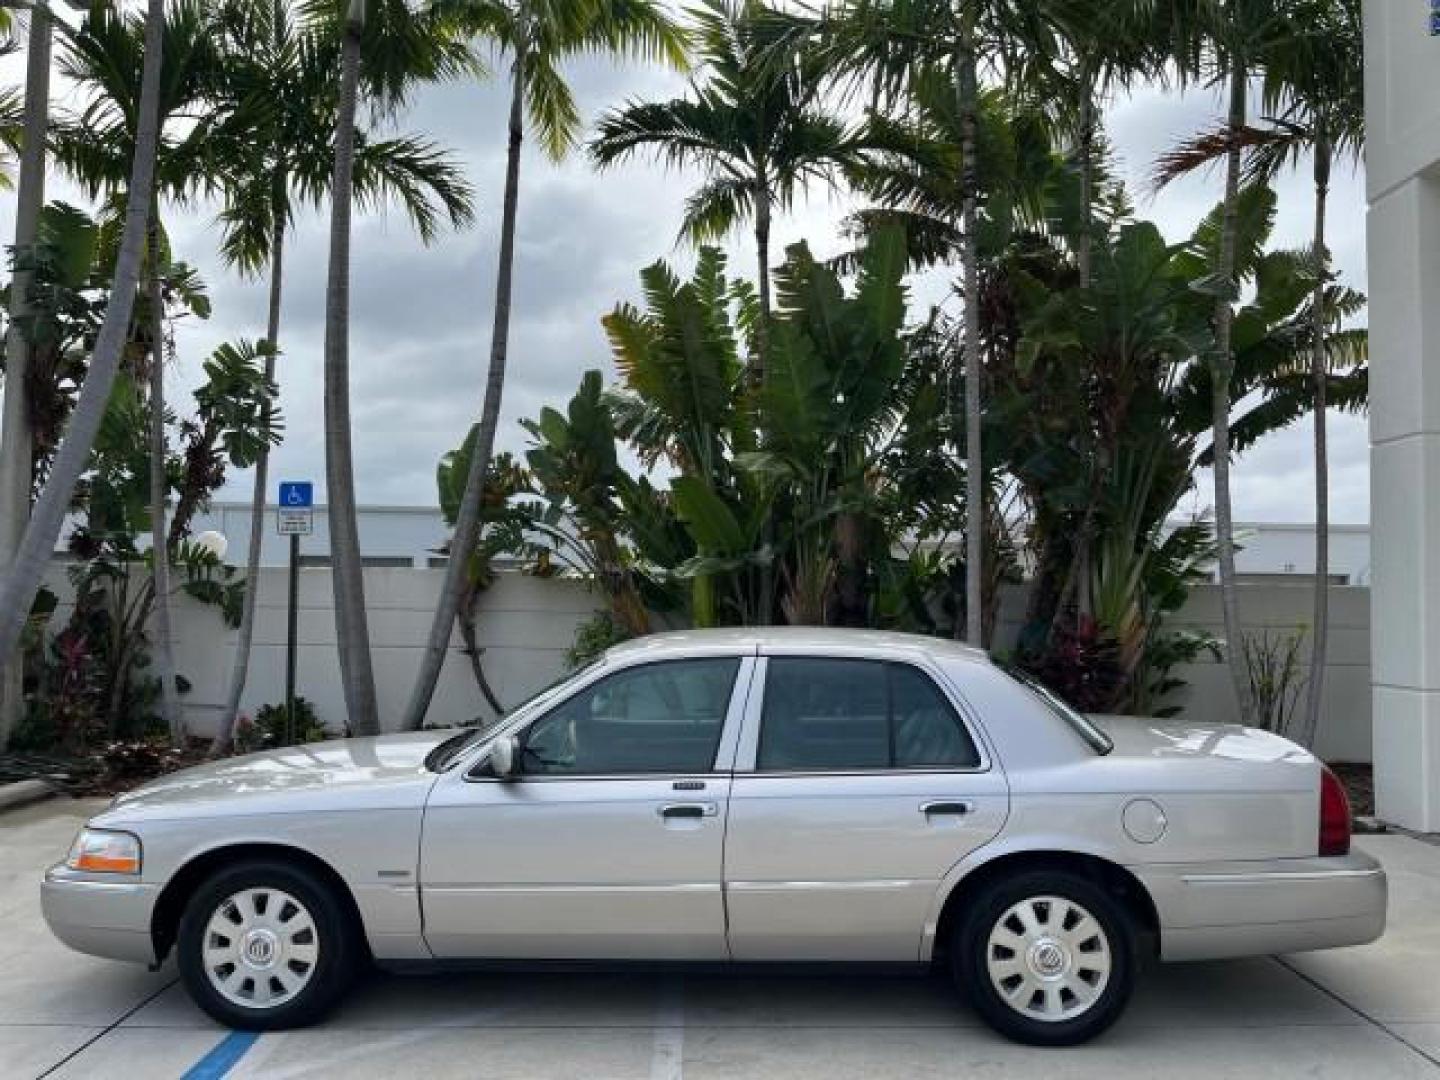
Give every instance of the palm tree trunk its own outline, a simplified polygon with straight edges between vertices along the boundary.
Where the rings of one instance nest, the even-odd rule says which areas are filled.
[[[7,663],[13,654],[56,544],[77,483],[89,460],[91,449],[102,421],[127,338],[138,283],[152,195],[159,122],[158,110],[164,0],[148,0],[142,84],[135,153],[127,198],[126,214],[104,320],[97,336],[85,382],[41,494],[28,521],[20,547],[0,583],[0,665]]]
[[[1246,121],[1248,72],[1242,58],[1232,61],[1228,126],[1232,141],[1227,153],[1225,191],[1218,276],[1226,292],[1217,299],[1215,313],[1215,353],[1211,364],[1212,384],[1213,470],[1219,575],[1226,642],[1226,654],[1240,719],[1247,723],[1251,713],[1249,686],[1242,645],[1243,636],[1238,607],[1230,478],[1230,385],[1233,372],[1231,337],[1233,314],[1231,291],[1235,274],[1241,158],[1238,136]]]
[[[772,209],[768,184],[764,176],[756,176],[755,237],[756,241],[760,322],[756,329],[757,354],[751,368],[751,384],[757,387],[763,383],[765,377],[769,338],[769,324],[772,308],[772,298],[770,268],[770,243],[772,223]]]
[[[1315,193],[1313,250],[1317,278],[1312,299],[1312,344],[1311,373],[1315,391],[1314,416],[1315,489],[1316,512],[1314,604],[1311,661],[1301,745],[1311,748],[1317,736],[1321,712],[1328,643],[1329,557],[1329,529],[1327,404],[1328,374],[1325,353],[1327,322],[1325,311],[1326,272],[1328,265],[1326,246],[1326,214],[1332,150],[1328,139],[1322,130],[1314,148],[1314,173]]]
[[[10,331],[6,341],[6,371],[3,412],[3,440],[0,444],[0,572],[9,568],[20,545],[30,510],[33,468],[29,384],[30,345],[19,325],[26,312],[31,272],[17,267],[11,277]],[[19,171],[14,249],[19,254],[34,248],[45,197],[45,168],[52,39],[49,13],[43,2],[33,7],[28,37],[27,74],[24,113],[24,142]],[[0,667],[0,751],[4,750],[23,713],[23,661],[19,658]]]
[[[268,489],[269,443],[263,443],[257,458],[251,502],[250,534],[244,582],[245,589],[236,650],[225,707],[210,754],[217,757],[229,752],[248,675],[248,668],[253,641]],[[264,367],[267,384],[275,379],[282,304],[285,230],[284,215],[284,175],[278,169],[273,183],[271,212],[273,233],[271,243],[269,299]],[[267,427],[273,408],[267,403],[264,410]]]
[[[1079,132],[1078,144],[1081,214],[1081,230],[1077,244],[1077,263],[1080,287],[1088,290],[1092,280],[1092,216],[1093,210],[1095,117],[1093,80],[1088,62],[1083,62],[1081,68],[1078,128]]]
[[[515,57],[508,129],[507,167],[502,214],[502,227],[490,359],[482,406],[482,415],[447,561],[445,577],[425,650],[402,724],[408,730],[418,730],[423,725],[446,655],[459,608],[466,590],[470,559],[479,537],[482,497],[498,425],[507,366],[521,157],[524,138],[525,57],[522,51]]]
[[[151,362],[149,376],[150,406],[149,411],[151,552],[153,604],[151,609],[157,674],[161,684],[161,713],[174,745],[181,746],[184,740],[184,729],[177,693],[169,601],[170,589],[168,529],[166,523],[169,486],[166,465],[163,299],[160,277],[161,244],[157,199],[152,205],[148,229],[147,274],[148,328],[151,344]]]
[[[758,266],[760,318],[756,333],[756,355],[751,371],[752,386],[758,390],[763,385],[767,368],[772,301],[770,271],[770,239],[772,220],[772,209],[767,179],[762,173],[756,176],[756,209],[755,232]],[[756,623],[769,626],[772,620],[775,591],[774,565],[773,560],[761,564],[758,575],[760,593],[756,608]],[[762,529],[762,542],[773,551],[775,540],[775,525],[773,516],[767,516]],[[763,422],[757,405],[757,418]]]
[[[355,124],[360,56],[360,39],[365,17],[365,0],[352,0],[343,38],[341,82],[336,136],[324,361],[324,393],[327,495],[339,660],[350,729],[360,736],[379,734],[379,718],[371,659],[356,508],[349,401],[349,284]]]
[[[963,359],[965,384],[966,488],[966,640],[975,647],[983,647],[984,543],[985,514],[982,439],[982,395],[979,297],[978,226],[979,173],[976,160],[979,99],[977,65],[972,30],[967,14],[957,61],[963,168],[962,248],[961,252],[964,311]]]
[[[1081,64],[1077,150],[1080,187],[1080,232],[1076,240],[1076,260],[1081,289],[1089,289],[1092,282],[1092,217],[1093,211],[1095,114],[1093,81],[1088,61]],[[1091,549],[1093,545],[1099,497],[1099,467],[1092,454],[1089,464],[1089,497],[1073,547],[1070,565],[1060,593],[1050,630],[1052,636],[1069,617],[1072,603],[1079,615],[1088,613],[1088,586]]]

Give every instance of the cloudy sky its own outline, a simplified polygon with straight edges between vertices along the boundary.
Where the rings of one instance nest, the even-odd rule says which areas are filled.
[[[505,99],[499,84],[463,84],[426,88],[400,126],[444,142],[460,157],[479,195],[478,224],[424,248],[398,212],[356,218],[352,290],[352,400],[358,496],[362,504],[434,504],[434,465],[477,417],[489,345],[503,167]],[[644,163],[596,175],[581,154],[559,167],[530,152],[523,163],[515,302],[500,448],[522,451],[526,440],[515,421],[566,401],[588,367],[611,368],[599,318],[622,299],[636,299],[638,270],[660,257],[687,269],[694,255],[675,241],[682,203],[697,178]],[[272,478],[315,479],[323,492],[322,359],[327,218],[319,213],[302,219],[289,247],[280,375],[287,438],[273,457]],[[1153,197],[1144,182],[1153,161],[1176,137],[1215,123],[1220,107],[1210,94],[1175,95],[1146,89],[1111,105],[1109,133],[1141,214],[1156,220],[1171,239],[1181,239],[1219,198],[1219,175],[1196,177]],[[223,341],[264,335],[265,284],[241,280],[219,265],[211,210],[166,214],[177,254],[201,268],[215,301],[211,320],[181,328],[175,390],[193,386],[207,352]],[[1236,513],[1241,520],[1312,521],[1309,422],[1253,447],[1234,470]],[[572,67],[572,81],[588,118],[630,98],[670,96],[684,90],[680,79],[662,70],[586,63]],[[1364,418],[1337,416],[1332,421],[1332,506],[1336,522],[1368,521],[1368,451]],[[1332,192],[1332,249],[1346,283],[1365,288],[1363,177],[1341,172]],[[822,191],[777,223],[777,249],[804,237],[821,256],[838,250],[837,226],[848,207]],[[1297,246],[1308,242],[1312,195],[1304,173],[1282,183],[1276,244]],[[915,308],[944,300],[949,287],[941,274],[914,281]],[[752,257],[743,237],[729,244],[733,266],[749,274]],[[248,498],[249,475],[236,473],[222,498]],[[12,234],[13,195],[0,200],[0,230]],[[1207,476],[1190,502],[1194,510],[1209,506]],[[65,184],[54,184],[50,195],[80,201]]]

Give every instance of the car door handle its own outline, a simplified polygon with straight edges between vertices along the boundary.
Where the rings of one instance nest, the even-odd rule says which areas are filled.
[[[714,803],[676,803],[661,806],[658,811],[661,817],[667,819],[692,819],[716,816],[718,812],[718,805]]]
[[[975,809],[974,804],[968,801],[945,801],[928,801],[920,804],[919,810],[928,818],[935,816],[963,816],[972,813]]]

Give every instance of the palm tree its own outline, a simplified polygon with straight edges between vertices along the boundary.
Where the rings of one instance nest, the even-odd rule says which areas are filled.
[[[604,169],[646,151],[672,167],[699,166],[707,181],[687,202],[681,234],[694,244],[719,240],[748,218],[755,236],[761,319],[756,327],[756,351],[751,380],[763,383],[771,302],[770,238],[774,211],[787,209],[809,181],[831,181],[836,171],[855,167],[861,161],[861,132],[824,111],[819,98],[826,82],[820,55],[774,32],[775,16],[760,0],[704,0],[692,13],[697,56],[706,78],[693,84],[691,97],[651,103],[634,102],[603,117],[589,149],[594,163]]]
[[[217,146],[225,138],[236,115],[216,106],[214,89],[221,74],[220,54],[214,47],[213,10],[198,0],[171,0],[165,15],[155,192],[148,225],[145,267],[145,323],[136,336],[149,343],[150,479],[152,611],[162,713],[174,740],[182,740],[182,725],[170,635],[169,532],[166,522],[169,485],[165,467],[164,300],[161,284],[168,259],[159,213],[161,195],[183,201],[199,190],[215,187]],[[113,200],[125,187],[125,168],[135,141],[145,27],[143,21],[103,7],[95,9],[67,45],[61,64],[62,72],[91,96],[80,117],[62,120],[55,135],[57,159],[94,198]]]
[[[350,728],[360,735],[378,734],[380,725],[370,649],[356,508],[349,395],[349,299],[351,222],[353,214],[357,152],[356,112],[361,90],[374,107],[394,113],[404,102],[417,76],[439,79],[470,68],[468,51],[433,12],[414,12],[404,0],[305,0],[302,7],[312,25],[330,29],[338,40],[340,77],[336,110],[331,190],[332,204],[325,325],[324,392],[326,471],[338,653]]]
[[[1361,11],[1358,0],[1291,0],[1281,8],[1282,28],[1267,51],[1262,106],[1267,118],[1264,127],[1245,127],[1238,140],[1249,158],[1245,165],[1245,179],[1266,185],[1309,154],[1314,188],[1314,221],[1310,255],[1313,266],[1313,284],[1309,312],[1309,379],[1314,421],[1316,528],[1314,606],[1310,668],[1303,724],[1296,737],[1308,746],[1318,730],[1328,646],[1329,551],[1328,463],[1326,414],[1332,379],[1332,339],[1345,297],[1333,289],[1326,235],[1329,183],[1336,160],[1359,161],[1364,149],[1363,77]],[[1162,161],[1160,178],[1165,181],[1208,164],[1229,149],[1223,133],[1203,134],[1178,147]]]
[[[334,59],[340,41],[325,29],[297,25],[285,0],[273,0],[264,19],[242,10],[229,23],[224,49],[231,71],[222,90],[237,111],[263,101],[256,123],[234,140],[225,179],[226,205],[219,218],[223,229],[222,258],[247,276],[269,275],[265,362],[266,379],[274,382],[280,332],[287,235],[297,203],[317,204],[328,194],[334,168],[330,145],[335,119]],[[454,160],[432,142],[409,136],[378,138],[357,129],[353,172],[354,194],[362,206],[398,203],[425,243],[435,238],[443,221],[459,229],[473,221],[473,192]],[[249,671],[269,477],[268,445],[257,459],[253,482],[245,593],[230,684],[212,755],[228,751]],[[435,49],[445,50],[443,40],[423,52],[415,77],[437,75]]]
[[[0,580],[0,665],[7,663],[14,652],[57,541],[76,484],[87,463],[107,405],[129,331],[152,199],[159,132],[159,107],[165,0],[149,0],[145,28],[142,90],[138,103],[137,131],[123,226],[105,317],[98,334],[85,383],[14,560]]]
[[[1225,88],[1228,102],[1225,124],[1218,137],[1225,164],[1223,210],[1213,276],[1196,285],[1213,297],[1212,381],[1213,470],[1217,557],[1226,643],[1226,656],[1240,718],[1249,719],[1251,711],[1249,679],[1241,646],[1243,636],[1236,584],[1234,532],[1230,477],[1232,451],[1230,425],[1234,363],[1232,336],[1234,305],[1240,296],[1236,274],[1239,215],[1249,111],[1249,85],[1252,77],[1263,75],[1277,39],[1285,37],[1285,20],[1274,0],[1181,0],[1173,5],[1168,26],[1171,52],[1183,77],[1204,79],[1211,85]],[[1172,160],[1162,159],[1158,171],[1160,182],[1177,173]]]
[[[351,0],[343,27],[339,92],[335,131],[331,221],[324,343],[324,417],[327,495],[332,557],[331,571],[340,669],[350,729],[359,735],[376,735],[380,728],[369,640],[355,497],[349,402],[349,285],[356,113],[366,0]]]
[[[942,72],[954,89],[961,136],[958,163],[961,189],[960,244],[966,461],[966,638],[973,646],[983,646],[985,479],[981,429],[982,407],[982,364],[980,308],[979,224],[988,187],[980,169],[977,149],[982,104],[981,75],[984,69],[1015,85],[1023,85],[1037,66],[1049,65],[1057,51],[1052,12],[1027,0],[983,0],[958,5],[949,0],[851,0],[820,22],[838,66],[868,76],[876,100],[904,108],[915,76],[922,72]]]
[[[153,200],[147,233],[146,288],[148,335],[150,343],[149,392],[150,503],[152,592],[157,673],[161,686],[161,714],[174,743],[183,745],[184,731],[179,702],[171,633],[169,555],[167,512],[169,485],[167,474],[166,411],[164,372],[166,357],[164,325],[164,302],[161,284],[163,252],[159,224],[159,199]]]
[[[1330,263],[1326,239],[1327,196],[1334,159],[1360,160],[1364,146],[1363,61],[1361,11],[1359,0],[1304,0],[1294,6],[1294,33],[1272,58],[1266,89],[1267,104],[1285,107],[1275,126],[1280,136],[1259,156],[1260,168],[1269,173],[1308,148],[1313,158],[1314,222],[1312,249],[1316,280],[1311,303],[1311,379],[1313,387],[1316,523],[1315,579],[1311,661],[1304,720],[1300,735],[1302,745],[1311,746],[1319,726],[1328,642],[1329,552],[1328,448],[1326,423],[1328,372],[1325,344],[1332,318],[1326,302]]]
[[[21,328],[26,310],[31,274],[18,265],[11,279],[10,326],[6,341],[6,373],[3,415],[3,440],[0,444],[0,570],[7,569],[22,538],[24,524],[29,515],[32,488],[31,431],[27,390],[30,346]],[[32,9],[29,27],[22,149],[18,184],[14,249],[17,253],[30,250],[35,244],[45,196],[46,133],[48,129],[52,31],[48,7],[41,2]],[[22,666],[18,662],[0,667],[0,751],[4,750],[22,712]],[[9,23],[10,12],[3,12],[4,19]]]
[[[444,581],[426,647],[405,714],[405,727],[417,730],[422,725],[439,676],[465,588],[465,577],[479,531],[482,499],[500,413],[508,352],[521,155],[527,117],[536,130],[543,148],[554,161],[564,156],[576,141],[580,125],[579,111],[559,66],[572,56],[595,52],[667,61],[678,66],[685,62],[684,37],[655,0],[570,0],[559,4],[543,0],[436,0],[433,10],[489,42],[498,53],[509,58],[511,94],[508,122],[507,159],[491,350],[478,431],[452,540]]]
[[[1056,126],[1070,131],[1080,190],[1080,231],[1075,243],[1077,269],[1082,289],[1090,284],[1094,222],[1094,196],[1096,185],[1097,147],[1104,96],[1116,88],[1126,89],[1137,77],[1163,75],[1164,51],[1158,46],[1155,22],[1160,13],[1152,0],[1051,0],[1054,16],[1062,36],[1068,67],[1058,95],[1063,102]],[[1041,84],[1054,82],[1054,72],[1042,66],[1035,72]]]

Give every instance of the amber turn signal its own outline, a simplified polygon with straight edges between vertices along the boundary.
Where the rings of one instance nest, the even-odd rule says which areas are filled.
[[[85,828],[78,834],[65,863],[72,870],[100,873],[138,875],[141,868],[141,846],[138,838],[129,833]]]

